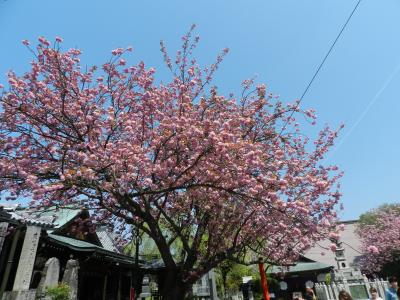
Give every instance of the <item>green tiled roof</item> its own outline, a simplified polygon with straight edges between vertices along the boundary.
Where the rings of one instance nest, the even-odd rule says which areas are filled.
[[[74,248],[78,248],[81,250],[86,250],[84,249],[91,251],[89,250],[102,249],[103,251],[103,248],[93,244],[80,240],[67,237],[53,234],[48,234],[49,237],[54,240],[63,244],[74,247]]]
[[[60,208],[58,209],[50,209],[47,211],[39,211],[34,213],[37,215],[43,217],[50,216],[48,217],[52,216],[54,217],[54,221],[53,222],[55,228],[57,228],[61,227],[71,220],[78,214],[81,212],[81,209],[69,208]]]
[[[318,271],[327,270],[332,268],[334,267],[327,264],[326,264],[318,262],[300,262],[293,266],[290,266],[288,271],[287,267],[277,266],[272,266],[268,268],[267,273],[270,274],[275,274],[283,272],[288,273],[296,273],[303,272]]]
[[[61,209],[57,212],[56,213],[55,226],[57,227],[61,227],[66,224],[66,223],[72,219],[81,212],[81,209]]]
[[[17,205],[11,205],[7,203],[0,203],[0,207],[4,212],[2,213],[3,219],[12,220],[19,222],[23,221],[29,224],[50,228],[49,230],[53,230],[61,227],[77,216],[82,210],[81,208],[67,207],[58,208],[54,207],[50,207],[44,210],[39,210],[27,207],[20,207]],[[7,217],[4,215],[7,214]]]
[[[63,245],[71,249],[82,252],[86,251],[91,252],[96,252],[100,254],[104,257],[109,259],[113,261],[116,261],[128,264],[134,264],[134,258],[129,256],[110,251],[94,244],[79,240],[71,238],[49,233],[48,238],[52,241],[60,245]],[[144,266],[144,262],[141,260],[139,260],[139,264],[142,268]]]

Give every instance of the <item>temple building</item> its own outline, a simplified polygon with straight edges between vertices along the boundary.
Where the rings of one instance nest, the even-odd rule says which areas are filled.
[[[328,239],[320,241],[313,247],[304,253],[295,264],[288,266],[270,266],[267,270],[267,274],[278,281],[278,287],[272,291],[277,299],[287,299],[304,298],[306,286],[313,288],[317,283],[329,284],[335,281],[360,281],[364,280],[358,265],[358,262],[361,256],[360,243],[360,239],[356,233],[357,221],[343,221],[344,230],[341,234],[340,240],[335,242],[337,246],[337,250],[333,252],[329,249],[332,241]]]
[[[67,208],[39,211],[27,208],[22,208],[17,204],[0,203],[0,300],[36,299],[45,296],[46,288],[56,286],[62,281],[70,287],[70,299],[99,300],[119,300],[132,299],[136,288],[136,294],[153,299],[161,299],[157,291],[163,287],[164,277],[164,265],[160,257],[149,255],[140,255],[137,261],[129,250],[120,248],[116,242],[116,236],[105,227],[98,227],[94,230],[90,223],[90,212],[85,209],[73,209]],[[214,273],[210,272],[203,277],[198,283],[193,286],[193,295],[198,299],[216,299],[216,286]]]
[[[309,259],[302,255],[295,264],[288,266],[269,266],[266,271],[269,277],[271,277],[278,281],[279,284],[271,291],[276,299],[287,299],[304,298],[306,287],[313,287],[315,282],[319,282],[326,281],[327,277],[333,272],[334,267],[331,265]]]
[[[75,299],[129,299],[130,289],[135,271],[137,276],[143,277],[144,264],[140,260],[140,268],[135,270],[135,260],[130,256],[125,254],[117,247],[112,233],[103,228],[92,231],[88,229],[83,232],[76,230],[77,224],[89,218],[88,210],[62,209],[39,212],[28,209],[20,209],[16,206],[7,205],[0,212],[1,232],[0,247],[1,251],[0,258],[0,299],[12,299],[26,297],[30,300],[30,294],[39,295],[44,292],[43,280],[45,275],[43,271],[49,259],[55,258],[58,272],[54,272],[48,281],[56,285],[61,281],[65,282],[64,278],[68,273],[70,277],[67,283]]]

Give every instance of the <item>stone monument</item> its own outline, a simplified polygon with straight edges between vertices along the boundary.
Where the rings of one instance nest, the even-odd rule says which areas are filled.
[[[62,281],[63,282],[69,286],[70,290],[70,300],[77,300],[78,290],[78,279],[79,263],[77,260],[71,259],[67,261],[66,268],[63,276]]]
[[[51,287],[49,288],[55,287],[58,285],[60,272],[60,264],[58,259],[54,257],[48,259],[46,263],[43,271],[41,280],[39,284],[38,290],[38,294],[42,297],[45,293],[47,288]]]

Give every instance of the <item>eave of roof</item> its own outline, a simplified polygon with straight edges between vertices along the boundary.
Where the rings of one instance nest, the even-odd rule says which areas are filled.
[[[45,228],[52,228],[53,226],[52,222],[46,219],[43,219],[35,218],[31,216],[25,216],[21,215],[14,211],[10,211],[0,210],[0,219],[1,221],[17,225],[21,224],[22,225],[26,225],[37,226]]]
[[[57,244],[62,245],[72,250],[83,252],[95,252],[107,258],[124,263],[129,264],[134,264],[135,262],[134,258],[126,255],[110,251],[103,248],[94,244],[79,240],[67,237],[54,234],[48,234],[47,238],[52,242]],[[145,264],[143,261],[139,260],[139,264],[141,267]]]
[[[16,220],[11,220],[11,217],[9,213],[0,208],[0,221],[5,222],[17,224],[18,222],[14,221]]]
[[[16,212],[10,212],[11,220],[12,220],[25,224],[33,226],[37,226],[45,228],[51,228],[54,226],[52,222],[53,221],[51,221],[47,219],[35,218],[35,216],[27,215],[20,214]]]
[[[347,220],[337,222],[340,224],[352,224],[357,223],[360,221],[357,219],[353,220]]]
[[[284,272],[285,274],[292,273],[310,272],[315,271],[321,271],[333,269],[333,266],[326,264],[318,262],[306,262],[302,263],[297,263],[296,265],[287,267],[283,266],[272,266],[267,269],[267,273],[270,274],[276,274]]]

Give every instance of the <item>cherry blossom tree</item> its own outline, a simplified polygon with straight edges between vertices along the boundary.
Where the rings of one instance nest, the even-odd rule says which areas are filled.
[[[172,74],[170,82],[157,84],[154,79],[155,70],[142,63],[130,67],[124,58],[131,48],[112,50],[111,59],[99,67],[84,68],[80,63],[81,51],[77,49],[61,50],[62,39],[57,37],[53,45],[41,36],[36,47],[31,48],[28,41],[22,41],[34,55],[30,71],[21,76],[9,71],[7,88],[3,88],[0,113],[0,190],[6,192],[9,200],[25,197],[33,198],[30,205],[40,207],[83,206],[95,211],[94,224],[108,223],[125,239],[129,240],[129,228],[138,227],[152,239],[159,251],[166,268],[167,276],[161,288],[162,299],[182,299],[192,284],[212,268],[227,260],[249,264],[260,256],[270,263],[291,263],[303,251],[335,230],[336,206],[340,197],[337,180],[341,175],[336,166],[323,166],[321,162],[338,133],[325,126],[312,144],[300,130],[296,116],[315,124],[314,110],[300,110],[299,103],[285,104],[268,92],[263,84],[255,87],[252,80],[245,80],[241,97],[219,95],[217,87],[211,87],[212,78],[228,51],[224,50],[210,67],[201,68],[191,54],[198,41],[191,31],[182,38],[183,46],[174,59],[170,58],[162,42],[161,49],[165,61]],[[181,252],[178,256],[172,250],[172,243],[179,243]]]
[[[393,275],[394,272],[400,272],[400,266],[400,204],[395,204],[391,205],[384,205],[360,217],[360,225],[358,229],[358,233],[361,239],[363,256],[361,260],[361,265],[364,270],[373,273],[381,272],[385,273],[393,273],[386,275]]]

